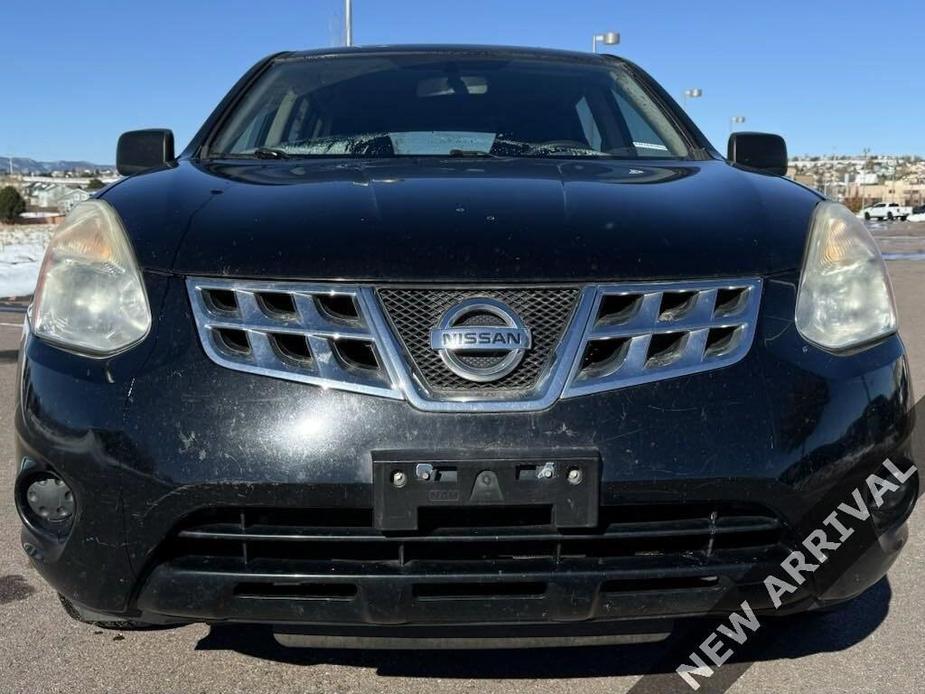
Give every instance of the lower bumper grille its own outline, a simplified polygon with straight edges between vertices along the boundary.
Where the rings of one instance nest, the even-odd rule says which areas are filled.
[[[518,525],[509,508],[482,508],[478,517],[464,508],[458,518],[443,512],[417,533],[385,534],[372,527],[372,509],[263,510],[259,509],[221,509],[202,512],[187,520],[166,542],[138,601],[141,609],[191,618],[330,624],[464,624],[635,619],[728,610],[720,605],[731,589],[750,577],[755,566],[779,563],[785,552],[783,525],[771,511],[754,505],[663,505],[602,507],[598,528],[572,532],[545,525]]]
[[[510,508],[463,509],[434,515],[419,534],[386,534],[372,528],[372,509],[321,509],[296,511],[226,509],[203,512],[183,525],[165,547],[168,558],[192,560],[218,557],[237,561],[243,570],[255,564],[323,563],[325,573],[379,573],[412,572],[422,564],[431,572],[497,569],[496,563],[519,565],[533,562],[552,568],[568,564],[575,569],[583,564],[599,565],[602,560],[651,557],[661,559],[697,557],[704,561],[715,561],[731,551],[759,555],[778,545],[782,531],[780,521],[767,509],[745,505],[713,506],[656,505],[648,506],[602,507],[600,524],[596,529],[572,532],[559,530],[550,525],[522,525]],[[523,509],[526,522],[540,520],[535,509]]]

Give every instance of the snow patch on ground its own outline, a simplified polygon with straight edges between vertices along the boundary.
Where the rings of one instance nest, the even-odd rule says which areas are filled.
[[[26,229],[13,227],[0,227],[0,299],[31,296],[35,287],[42,258],[52,232],[53,227],[30,227]]]
[[[0,246],[0,298],[22,297],[29,296],[33,293],[36,283],[42,257],[44,253],[44,246],[39,244],[10,244]]]
[[[883,258],[888,261],[899,260],[913,260],[920,261],[925,260],[925,252],[910,252],[908,253],[883,253]]]

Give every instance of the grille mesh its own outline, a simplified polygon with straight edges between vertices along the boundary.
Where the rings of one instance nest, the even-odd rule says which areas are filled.
[[[415,288],[383,288],[378,290],[378,296],[402,344],[413,362],[416,371],[429,390],[442,392],[463,391],[527,391],[533,388],[550,365],[556,347],[560,342],[574,310],[580,292],[579,288],[542,288],[471,290]],[[461,301],[476,297],[487,297],[503,302],[520,316],[532,334],[533,346],[513,372],[498,381],[487,383],[474,383],[460,377],[450,371],[430,345],[430,332],[448,309]]]

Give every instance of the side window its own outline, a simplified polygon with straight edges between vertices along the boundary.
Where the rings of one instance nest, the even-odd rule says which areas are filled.
[[[625,121],[631,137],[632,143],[639,157],[660,157],[671,156],[669,148],[651,125],[637,109],[633,107],[621,93],[614,91],[614,95],[621,113]]]
[[[601,151],[603,139],[586,97],[583,96],[575,106],[582,129],[586,140],[592,149]]]

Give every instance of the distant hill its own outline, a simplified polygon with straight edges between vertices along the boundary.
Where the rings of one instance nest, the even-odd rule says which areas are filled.
[[[114,170],[114,165],[110,164],[104,165],[83,161],[71,161],[67,160],[51,161],[38,161],[30,158],[12,157],[13,172],[21,174],[33,173],[38,174],[46,174],[55,171],[80,171],[87,170],[91,171],[100,170]],[[0,175],[10,172],[10,158],[0,155]]]

